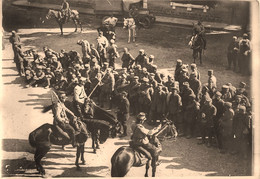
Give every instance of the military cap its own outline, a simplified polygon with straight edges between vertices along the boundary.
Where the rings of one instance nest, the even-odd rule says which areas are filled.
[[[211,101],[213,100],[211,98],[207,96],[205,100],[206,101],[210,102]]]
[[[196,68],[196,64],[194,63],[192,63],[191,66],[192,67]]]
[[[123,71],[127,71],[127,68],[122,68]]]
[[[88,68],[89,67],[91,66],[88,64],[83,65]]]
[[[145,120],[146,118],[146,116],[144,112],[140,112],[137,116],[137,119],[141,120]]]
[[[241,88],[245,88],[246,87],[246,83],[244,82],[240,82],[239,87]]]
[[[143,79],[144,82],[149,82],[149,79],[145,77]]]
[[[232,84],[230,83],[225,84],[228,86],[232,86]]]
[[[213,74],[213,69],[210,69],[207,71]]]
[[[246,111],[246,107],[241,105],[238,107],[239,111],[243,111],[244,113]]]
[[[81,77],[80,76],[79,81],[86,81],[86,78],[85,77]]]
[[[147,68],[144,67],[142,70],[146,72],[147,72]]]
[[[110,41],[111,44],[114,44],[115,42],[114,38],[113,40],[112,38]]]
[[[157,69],[157,65],[153,65],[153,67]]]
[[[223,104],[227,107],[231,108],[232,107],[232,103],[230,102],[226,102]]]
[[[187,86],[188,88],[189,84],[188,82],[184,82],[183,85],[183,86]]]
[[[134,79],[139,79],[139,77],[138,76],[134,76]]]
[[[13,30],[12,29],[12,34],[15,34],[17,32]]]
[[[229,86],[225,85],[224,86],[223,84],[222,89],[229,89]]]
[[[179,90],[175,87],[171,87],[172,92],[174,90]]]
[[[248,34],[244,33],[243,36],[244,37],[248,37]]]
[[[191,94],[187,97],[194,99],[197,97],[193,94]]]
[[[242,98],[242,95],[236,95],[235,97],[236,99],[241,98]]]
[[[182,68],[182,71],[183,73],[188,72],[188,69],[184,68]]]
[[[154,73],[150,73],[150,76],[155,76],[155,74]]]
[[[162,84],[160,83],[158,83],[158,86],[162,86]]]
[[[107,66],[110,64],[108,62],[104,62],[104,65]]]
[[[144,53],[144,51],[145,50],[141,49],[138,51]]]
[[[149,58],[154,59],[154,55],[150,55]]]
[[[137,69],[141,69],[141,65],[137,65],[136,67]]]
[[[124,78],[128,77],[124,74],[122,74],[122,77]]]
[[[47,67],[46,70],[51,70],[51,68],[49,67]]]
[[[122,94],[120,95],[127,96],[127,92],[124,91],[120,93]]]
[[[232,38],[236,40],[237,38],[237,36],[233,36]]]
[[[222,94],[218,91],[214,94],[217,96],[222,96]]]
[[[65,91],[59,91],[59,96],[66,96],[66,95]]]
[[[182,60],[181,59],[177,59],[177,63],[182,63]]]

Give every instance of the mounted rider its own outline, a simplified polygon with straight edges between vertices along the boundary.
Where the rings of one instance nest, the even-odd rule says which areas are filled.
[[[66,0],[63,0],[63,3],[62,3],[60,11],[61,11],[61,17],[64,17],[65,21],[64,19],[65,23],[67,20],[68,22],[71,15],[71,10],[69,4]]]
[[[206,41],[205,32],[205,28],[203,24],[202,24],[200,20],[196,23],[198,24],[194,24],[193,29],[193,36],[199,37],[201,38],[203,42],[204,50],[206,49]]]
[[[62,132],[66,132],[69,136],[71,140],[73,148],[74,147],[76,146],[75,135],[75,130],[72,126],[71,124],[75,124],[74,125],[77,130],[79,130],[79,128],[76,121],[77,119],[77,118],[72,111],[71,111],[66,107],[64,103],[65,103],[67,97],[65,93],[66,92],[60,92],[59,97],[59,101],[55,102],[53,105],[54,120],[53,123],[57,130],[62,134],[65,134]],[[70,120],[67,115],[68,114],[73,117]]]
[[[153,144],[149,142],[148,136],[151,136],[156,133],[161,129],[161,124],[157,127],[153,129],[150,130],[145,128],[143,125],[146,119],[146,117],[145,113],[141,112],[137,115],[136,119],[136,123],[132,125],[132,129],[133,133],[131,137],[132,141],[131,139],[130,145],[136,149],[150,160],[152,159],[152,166],[155,165],[159,165],[158,160],[159,154],[158,147],[160,146],[153,145]]]

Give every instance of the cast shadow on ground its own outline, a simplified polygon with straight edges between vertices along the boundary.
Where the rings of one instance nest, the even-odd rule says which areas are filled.
[[[82,167],[82,165],[80,169],[75,168],[77,167],[72,168],[68,168],[64,169],[64,172],[62,174],[57,176],[58,177],[103,177],[95,174],[89,174],[92,172],[100,172],[98,171],[110,168],[106,166],[90,167]]]
[[[41,94],[28,94],[28,96],[33,97],[37,97],[36,99],[20,100],[17,102],[26,103],[27,106],[35,106],[34,109],[43,109],[48,106],[51,105],[51,98],[48,92],[47,93]]]
[[[34,149],[30,146],[29,141],[24,139],[2,139],[2,150],[8,152],[25,152],[34,153]]]
[[[17,74],[13,74],[8,76],[17,76],[19,77],[16,77],[13,81],[4,83],[4,85],[8,85],[19,84],[19,87],[25,88],[25,86],[26,86],[24,77],[22,77],[18,76],[18,74],[16,75]],[[9,75],[5,75],[7,76]]]

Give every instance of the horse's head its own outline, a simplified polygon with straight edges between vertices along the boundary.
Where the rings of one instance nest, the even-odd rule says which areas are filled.
[[[106,141],[109,136],[110,128],[111,128],[110,125],[106,124],[104,124],[104,126],[103,124],[101,128],[100,126],[100,133],[99,138],[100,144],[103,144],[105,141],[106,143]]]
[[[127,27],[129,22],[128,18],[124,18],[123,24],[123,28],[126,28]]]
[[[52,14],[52,10],[50,8],[46,16],[46,19],[49,19],[50,18]]]

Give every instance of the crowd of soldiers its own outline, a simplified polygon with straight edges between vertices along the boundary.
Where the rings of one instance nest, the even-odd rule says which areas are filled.
[[[82,48],[83,57],[76,51],[71,51],[67,52],[63,50],[59,53],[46,47],[43,48],[44,56],[42,58],[36,50],[32,50],[33,61],[26,60],[19,44],[14,41],[18,39],[16,32],[11,37],[15,56],[15,60],[19,72],[21,76],[25,76],[28,87],[41,85],[47,88],[51,87],[56,90],[63,91],[68,95],[79,93],[78,96],[82,95],[79,90],[84,86],[85,94],[82,96],[88,96],[93,93],[93,98],[97,98],[97,102],[103,109],[106,105],[110,110],[115,104],[118,108],[118,120],[122,123],[125,137],[127,134],[126,122],[130,115],[135,115],[141,112],[146,113],[149,122],[152,124],[160,123],[164,120],[169,120],[173,122],[178,130],[179,135],[188,138],[201,136],[202,140],[197,144],[207,144],[208,148],[216,143],[221,152],[230,151],[236,153],[240,149],[245,149],[243,154],[247,154],[246,150],[251,144],[251,131],[252,127],[251,106],[246,89],[246,83],[241,82],[237,88],[230,83],[222,86],[220,91],[217,87],[217,79],[214,75],[213,70],[208,70],[208,79],[207,83],[202,85],[200,73],[195,64],[188,65],[181,62],[183,61],[178,58],[174,75],[166,75],[159,72],[157,67],[154,63],[154,56],[146,54],[144,50],[140,49],[137,58],[132,56],[127,48],[125,48],[121,58],[122,64],[122,69],[115,69],[115,59],[119,57],[115,44],[110,42],[107,46],[103,46],[103,51],[95,50],[95,45],[83,40],[77,42]],[[100,33],[98,39],[98,45],[103,43],[99,40],[105,38]],[[114,50],[110,54],[110,49]]]
[[[233,65],[233,71],[244,74],[245,75],[249,75],[252,73],[251,70],[251,52],[250,41],[248,36],[245,32],[245,34],[243,34],[242,38],[238,38],[237,36],[233,36],[232,39],[229,44],[227,49],[227,53],[228,65],[227,70],[230,70],[232,67]]]

